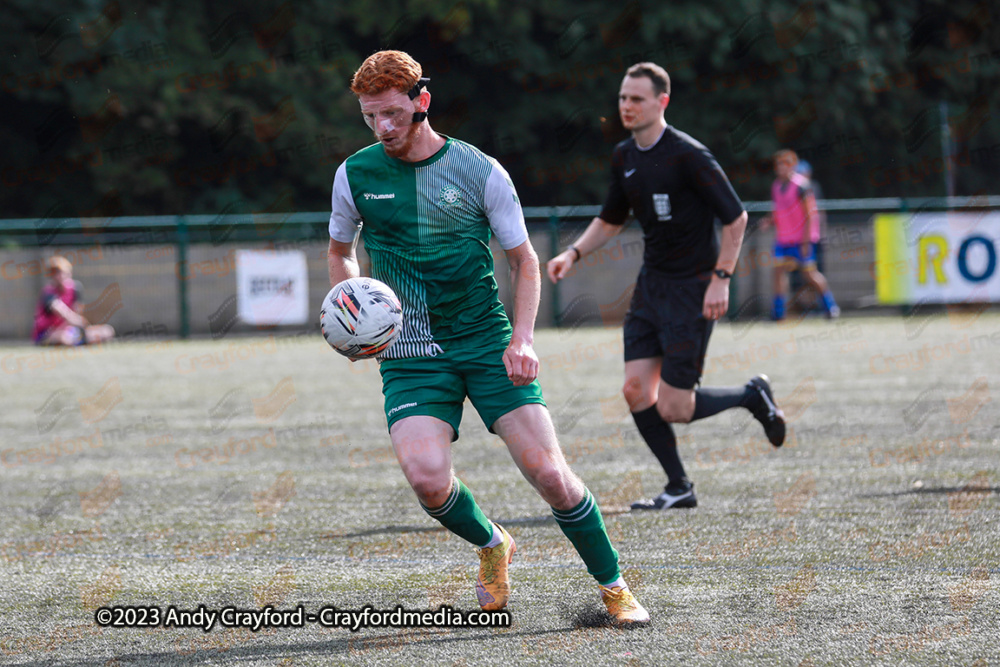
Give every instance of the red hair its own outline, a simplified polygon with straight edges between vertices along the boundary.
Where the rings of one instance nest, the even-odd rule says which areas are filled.
[[[378,52],[368,57],[353,75],[350,88],[357,95],[375,95],[390,89],[394,89],[407,94],[418,82],[422,75],[422,66],[405,52],[392,50]]]

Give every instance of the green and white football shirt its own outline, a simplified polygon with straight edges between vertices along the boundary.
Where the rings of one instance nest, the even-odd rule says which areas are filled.
[[[372,263],[371,276],[391,286],[403,303],[404,328],[399,340],[382,356],[387,359],[434,356],[441,343],[476,339],[487,333],[492,341],[511,330],[499,297],[489,239],[494,233],[506,251],[529,240],[517,193],[508,175],[498,162],[467,143],[446,137],[446,143],[435,155],[421,162],[407,162],[387,156],[381,144],[374,144],[352,155],[338,168],[333,187],[329,235],[338,242],[352,243],[360,231]]]

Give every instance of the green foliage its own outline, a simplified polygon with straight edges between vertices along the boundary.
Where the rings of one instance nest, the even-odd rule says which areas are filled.
[[[1000,98],[1000,12],[988,3],[930,1],[892,5],[861,0],[831,3],[751,2],[656,3],[631,0],[613,6],[593,0],[552,0],[538,5],[482,0],[296,2],[253,3],[246,8],[184,0],[164,4],[77,0],[51,10],[23,0],[8,0],[0,9],[4,49],[0,138],[5,146],[0,197],[4,217],[43,216],[55,210],[149,214],[325,209],[335,168],[346,156],[372,141],[348,89],[349,76],[365,56],[383,47],[412,52],[432,78],[432,123],[437,130],[478,145],[506,165],[525,205],[593,203],[603,200],[611,147],[625,136],[617,120],[616,93],[624,69],[638,60],[654,60],[670,71],[673,87],[667,120],[712,148],[744,199],[764,199],[772,176],[768,157],[779,147],[791,146],[810,160],[829,197],[943,195],[941,105],[945,101],[956,148],[955,193],[969,195],[990,190],[1000,157],[1000,130],[991,113]]]

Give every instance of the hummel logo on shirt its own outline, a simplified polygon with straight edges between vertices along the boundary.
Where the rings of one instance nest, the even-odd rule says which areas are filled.
[[[637,170],[634,168],[624,172],[624,178],[628,178]]]
[[[369,200],[376,199],[374,200],[389,199],[394,199],[396,193],[381,194],[363,193],[365,200]]]

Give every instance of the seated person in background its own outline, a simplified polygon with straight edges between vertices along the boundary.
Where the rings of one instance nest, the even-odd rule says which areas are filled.
[[[114,336],[114,329],[108,324],[91,325],[80,313],[82,309],[82,285],[72,279],[72,265],[65,257],[53,256],[46,261],[46,272],[50,279],[49,283],[44,287],[36,308],[34,319],[33,342],[42,345],[58,345],[71,346],[105,342]]]

